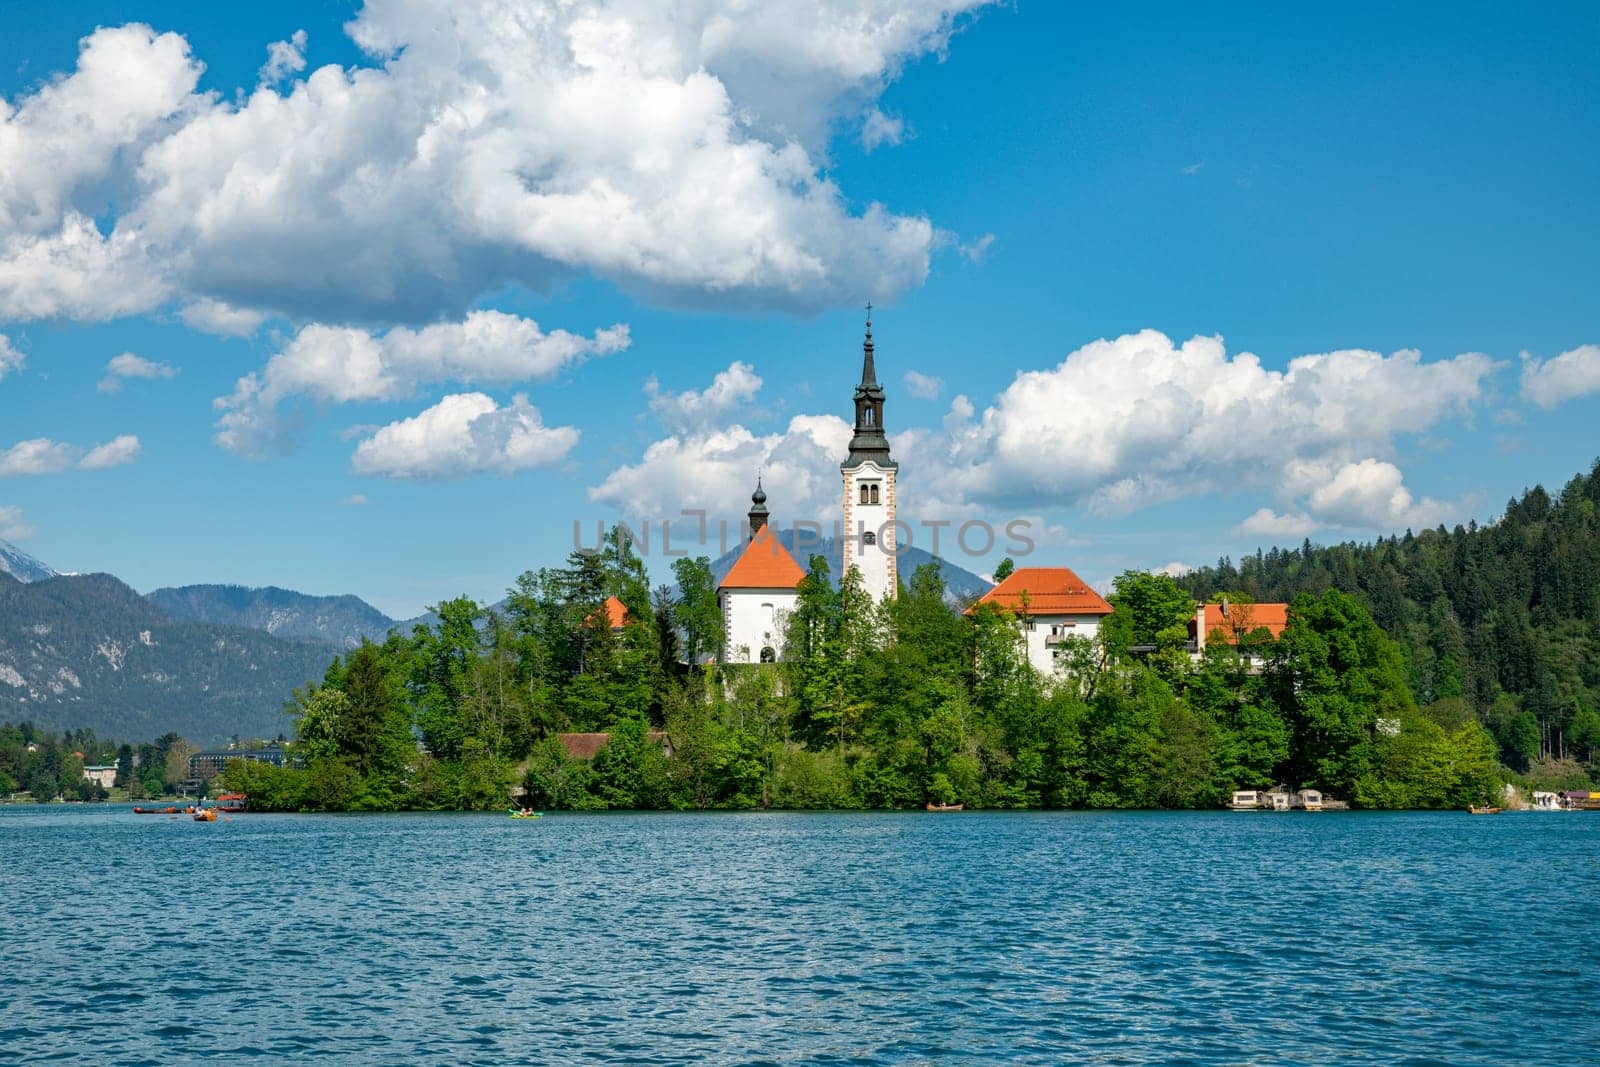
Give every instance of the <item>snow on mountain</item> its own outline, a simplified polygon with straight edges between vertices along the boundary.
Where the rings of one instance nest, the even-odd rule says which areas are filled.
[[[57,572],[44,563],[28,554],[10,542],[0,540],[0,573],[5,573],[23,582],[33,582],[57,576]]]

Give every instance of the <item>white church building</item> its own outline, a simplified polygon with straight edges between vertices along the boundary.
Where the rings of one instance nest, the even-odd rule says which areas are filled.
[[[779,540],[767,521],[766,495],[758,480],[749,515],[750,537],[744,551],[717,588],[724,629],[722,662],[729,664],[773,662],[781,657],[787,620],[797,604],[797,587],[806,575]]]
[[[898,584],[895,531],[897,462],[891,457],[883,417],[885,393],[876,376],[874,347],[869,316],[864,342],[861,380],[854,392],[855,424],[847,455],[841,464],[843,497],[842,570],[858,569],[864,589],[877,601],[896,595]],[[717,589],[725,632],[722,661],[731,665],[781,660],[787,621],[797,605],[797,587],[806,575],[768,524],[767,496],[758,480],[749,515],[750,537],[742,554]],[[978,600],[968,613],[987,603],[1008,612],[1023,633],[1029,664],[1046,676],[1056,673],[1058,654],[1072,638],[1095,639],[1112,606],[1068,567],[1025,567],[1017,569]]]
[[[876,376],[874,348],[869,317],[863,347],[862,376],[854,394],[855,425],[847,456],[841,464],[843,487],[843,572],[856,567],[864,589],[876,600],[894,596],[898,587],[895,529],[897,464],[891,457],[883,420],[885,393]],[[732,664],[771,662],[782,658],[784,633],[797,599],[796,588],[806,575],[768,525],[767,497],[758,480],[749,515],[750,538],[743,553],[717,589],[725,633],[721,661]]]

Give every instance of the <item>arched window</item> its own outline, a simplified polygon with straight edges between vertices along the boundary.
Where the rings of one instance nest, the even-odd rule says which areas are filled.
[[[860,484],[860,503],[864,505],[870,503],[869,490],[869,486],[865,483]]]
[[[775,662],[775,650],[770,646],[765,646],[760,650],[759,658],[761,663],[771,663]]]
[[[876,545],[876,534],[872,531],[863,531],[862,536],[862,541],[863,545]]]
[[[876,482],[870,485],[870,503],[875,505],[879,503],[879,486]]]
[[[874,409],[870,406],[865,409],[865,425],[870,426],[874,425]]]

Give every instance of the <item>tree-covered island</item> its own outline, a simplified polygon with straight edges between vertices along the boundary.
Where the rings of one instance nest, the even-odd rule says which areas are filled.
[[[1515,774],[1541,787],[1586,787],[1600,740],[1597,598],[1600,593],[1600,467],[1555,498],[1535,488],[1491,528],[1424,531],[1363,546],[1310,547],[1220,565],[1182,579],[1131,571],[1120,576],[1098,641],[1063,641],[1058,674],[1044,679],[1027,664],[1016,619],[985,604],[968,613],[948,599],[936,565],[919,567],[896,597],[875,604],[849,572],[835,586],[822,557],[813,557],[789,620],[783,662],[729,667],[704,662],[722,640],[714,581],[706,558],[674,561],[675,587],[656,587],[623,530],[613,530],[602,552],[572,554],[565,567],[523,574],[498,612],[461,598],[437,606],[438,624],[352,650],[292,701],[297,767],[232,764],[223,779],[263,810],[497,809],[516,793],[546,809],[914,808],[933,800],[983,808],[1217,807],[1236,788],[1311,786],[1362,807],[1443,808],[1486,802]],[[1227,597],[1243,611],[1266,594],[1292,601],[1280,639],[1262,627],[1192,657],[1185,648],[1195,600]],[[592,759],[575,759],[555,735],[569,730],[610,734]],[[611,596],[627,608],[619,627],[605,608]]]

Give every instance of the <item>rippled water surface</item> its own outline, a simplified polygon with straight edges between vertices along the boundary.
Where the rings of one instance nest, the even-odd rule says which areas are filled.
[[[379,1063],[968,1062],[1274,1064],[1571,1064],[1596,1060],[1600,1032],[1600,815],[1345,814],[575,815],[516,822],[501,816],[246,816],[209,825],[103,807],[0,808],[0,1062],[137,1063],[272,1063],[301,1057]]]

